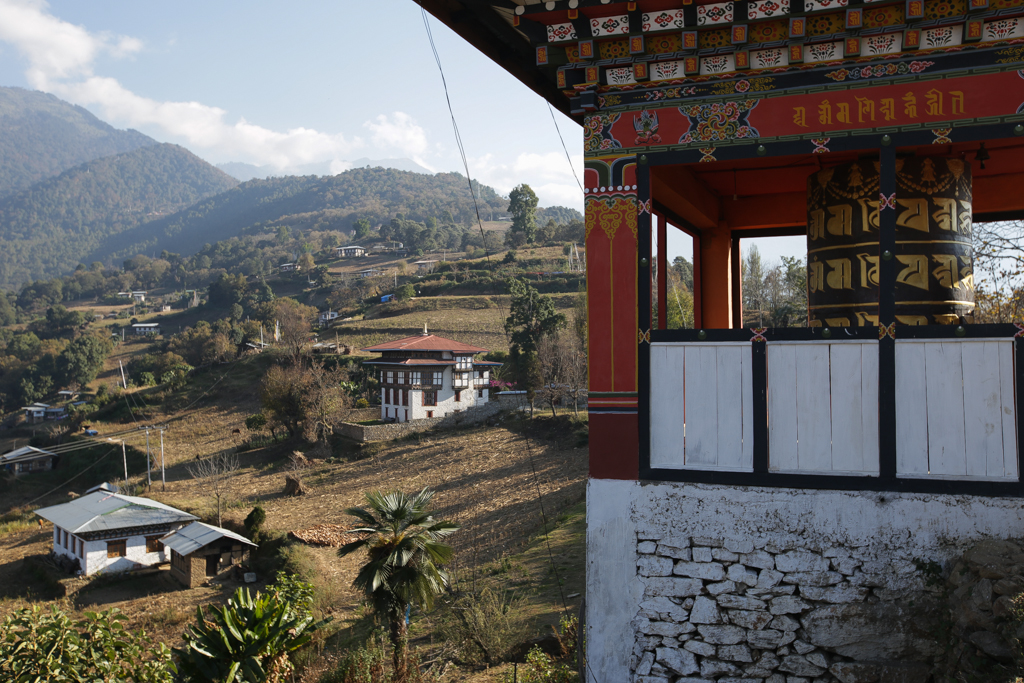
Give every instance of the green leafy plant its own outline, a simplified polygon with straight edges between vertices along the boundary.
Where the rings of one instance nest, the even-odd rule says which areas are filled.
[[[484,663],[490,666],[507,660],[518,644],[524,640],[528,632],[522,613],[526,598],[512,591],[485,588],[477,594],[467,594],[454,601],[445,612],[442,622],[441,630],[444,640],[453,650],[459,661],[472,664]]]
[[[48,612],[36,606],[13,613],[0,623],[0,679],[12,683],[92,683],[96,681],[133,681],[137,683],[168,683],[172,682],[171,651],[161,643],[155,645],[142,631],[132,632],[126,629],[124,616],[116,608],[99,613],[85,612],[85,619],[75,620],[54,605]]]
[[[246,517],[243,523],[247,536],[252,540],[256,539],[260,532],[266,519],[266,514],[263,506],[257,503]]]
[[[209,607],[209,616],[197,606],[197,621],[184,632],[185,647],[174,651],[178,661],[177,668],[182,680],[192,683],[257,683],[283,681],[286,674],[295,669],[288,655],[310,642],[314,634],[332,619],[315,621],[308,606],[312,600],[312,587],[280,575],[265,593],[250,594],[248,589],[239,588],[223,607]]]

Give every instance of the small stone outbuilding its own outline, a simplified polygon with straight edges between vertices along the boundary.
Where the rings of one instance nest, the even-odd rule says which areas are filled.
[[[225,529],[201,523],[195,522],[162,539],[164,547],[169,551],[172,576],[186,586],[192,588],[204,584],[209,578],[213,578],[239,564],[247,558],[249,549],[258,547],[245,537]]]

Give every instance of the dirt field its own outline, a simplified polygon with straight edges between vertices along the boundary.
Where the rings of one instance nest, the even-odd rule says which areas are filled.
[[[354,446],[343,447],[334,454],[352,459],[346,462],[319,461],[301,474],[310,492],[302,497],[283,497],[285,455],[301,443],[241,453],[242,468],[232,482],[224,518],[239,523],[258,500],[266,508],[269,529],[289,531],[324,522],[348,522],[344,508],[360,504],[365,491],[379,488],[412,491],[428,486],[437,492],[434,502],[440,516],[456,521],[464,528],[452,538],[457,557],[451,567],[456,590],[487,581],[508,584],[503,572],[514,566],[516,583],[529,598],[529,616],[538,635],[556,623],[566,595],[576,594],[564,604],[574,610],[583,587],[582,523],[581,510],[586,468],[586,448],[578,445],[563,418],[556,422],[544,419],[419,436],[387,445],[374,445],[357,452]],[[120,580],[102,579],[81,589],[66,605],[76,610],[118,608],[127,614],[133,627],[142,628],[170,646],[180,645],[180,633],[199,605],[221,600],[234,590],[235,583],[183,590],[165,572]],[[348,634],[368,628],[359,596],[350,588],[360,557],[337,558],[332,548],[313,549],[319,585],[327,592],[325,612],[335,617],[338,634],[311,663],[308,680],[334,660],[331,643],[345,643]],[[184,422],[170,431],[166,492],[156,483],[148,496],[193,511],[215,521],[212,498],[200,494],[185,468],[197,450],[231,446],[230,441],[207,438],[204,443],[187,443],[226,418],[224,414]],[[25,565],[24,558],[46,554],[53,534],[48,525],[0,536],[0,614],[44,598],[50,586]],[[440,650],[433,636],[431,616],[415,618],[412,634],[426,661]],[[542,526],[541,501],[552,524],[562,512],[574,510],[554,535],[554,565],[543,537],[535,536]],[[496,681],[497,671],[450,668],[445,681]],[[191,434],[178,445],[182,433]]]

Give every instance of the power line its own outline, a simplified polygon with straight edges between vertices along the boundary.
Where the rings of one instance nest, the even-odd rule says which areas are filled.
[[[553,108],[549,101],[547,105],[553,122],[564,151],[571,170],[582,193],[585,191],[576,173],[576,169],[572,163],[571,158],[569,154],[563,137],[557,122]]]

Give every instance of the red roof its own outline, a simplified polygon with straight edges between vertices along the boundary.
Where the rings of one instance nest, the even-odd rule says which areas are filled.
[[[387,351],[445,351],[469,353],[475,354],[488,351],[485,349],[429,334],[425,336],[421,334],[376,345],[361,350],[368,351],[380,352]]]

